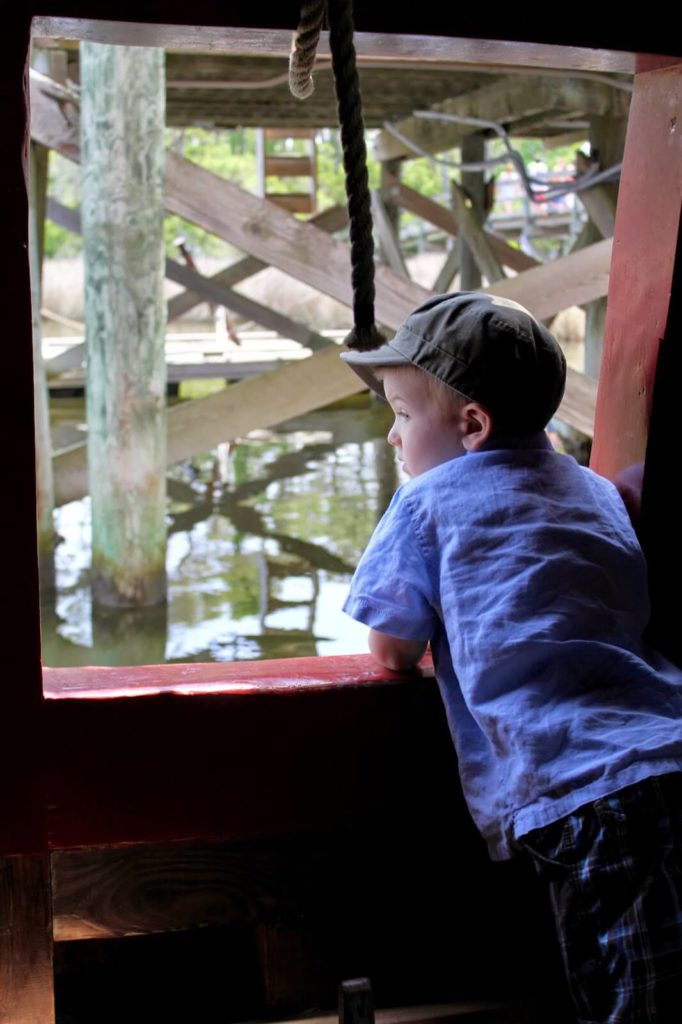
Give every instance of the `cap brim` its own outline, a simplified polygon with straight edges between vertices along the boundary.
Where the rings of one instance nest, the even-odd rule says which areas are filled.
[[[382,398],[385,399],[383,383],[378,377],[376,371],[382,367],[411,365],[410,361],[388,343],[374,350],[368,351],[359,351],[349,350],[341,353],[341,359],[351,367],[367,386]]]

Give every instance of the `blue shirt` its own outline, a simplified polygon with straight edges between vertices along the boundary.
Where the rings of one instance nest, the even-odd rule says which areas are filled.
[[[401,487],[377,527],[357,569],[344,610],[367,625],[400,638],[430,641],[438,680],[458,756],[461,780],[467,803],[494,859],[509,858],[511,840],[573,812],[580,806],[646,777],[682,769],[682,672],[645,647],[641,638],[649,613],[645,562],[622,501],[612,483],[554,451],[544,433],[528,439],[466,454],[427,471]]]

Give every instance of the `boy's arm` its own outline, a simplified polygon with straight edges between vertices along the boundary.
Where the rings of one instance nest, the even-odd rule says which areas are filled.
[[[425,652],[427,645],[427,641],[403,639],[370,628],[369,635],[369,647],[374,658],[383,666],[394,671],[403,671],[414,667],[421,659]]]

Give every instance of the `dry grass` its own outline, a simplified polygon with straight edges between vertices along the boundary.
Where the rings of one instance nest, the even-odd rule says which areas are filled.
[[[245,281],[237,289],[249,297],[315,329],[345,329],[351,326],[351,315],[348,307],[273,268],[268,268]],[[83,321],[83,269],[81,259],[46,260],[43,285],[43,306],[50,311],[74,321]],[[575,306],[558,314],[553,323],[554,333],[565,348],[571,363],[577,346],[581,346],[584,335],[584,313]],[[427,252],[409,259],[408,265],[412,279],[427,288],[432,288],[443,260],[443,254]],[[208,305],[203,302],[187,315],[192,322],[205,321],[212,324],[213,320]],[[217,272],[223,264],[214,260],[200,260],[200,271],[209,275]],[[168,298],[182,289],[177,285],[166,282],[166,294]]]

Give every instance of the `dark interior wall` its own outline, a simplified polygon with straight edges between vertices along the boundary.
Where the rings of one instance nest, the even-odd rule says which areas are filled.
[[[644,12],[636,7],[621,8],[615,18],[611,9],[600,10],[583,1],[571,7],[571,17],[563,17],[539,4],[528,4],[521,7],[500,3],[450,8],[435,0],[418,4],[398,2],[389,6],[378,3],[355,3],[355,28],[360,31],[423,36],[431,35],[544,43],[667,54],[675,37],[670,8],[658,0]],[[232,2],[222,4],[214,0],[202,0],[189,8],[178,0],[160,0],[139,4],[86,0],[45,0],[40,4],[32,3],[28,8],[35,14],[68,17],[90,17],[104,20],[197,25],[230,25],[234,27],[254,27],[294,29],[299,15],[300,4],[291,0],[278,3],[266,0],[258,5]]]
[[[682,376],[682,217],[678,230],[677,254],[674,267],[670,304],[657,362],[643,485],[640,535],[647,560],[652,600],[651,642],[676,664],[682,666],[682,632],[680,628],[680,617],[682,578],[682,539],[680,535],[679,482],[680,452],[679,392]]]
[[[451,997],[485,976],[493,989],[528,970],[542,979],[550,942],[545,926],[533,928],[539,911],[528,878],[520,885],[519,866],[488,865],[473,836],[455,832],[465,818],[438,804],[439,790],[430,786],[426,802],[413,774],[408,791],[396,777],[393,802],[380,805],[376,817],[349,825],[344,835],[353,848],[345,881],[335,889],[328,876],[330,907],[323,932],[337,937],[336,972],[370,973],[376,981],[378,998],[384,1002]],[[0,174],[4,234],[2,283],[6,339],[4,348],[6,381],[2,403],[5,479],[10,482],[5,493],[3,526],[2,621],[6,643],[0,687],[0,814],[3,848],[10,852],[45,849],[41,769],[46,746],[41,705],[33,444],[30,306],[27,245],[25,63],[30,11],[4,15],[4,57],[0,70],[0,89],[6,141]],[[438,3],[418,5],[363,5],[357,16],[358,28],[369,31],[487,37],[665,52],[673,37],[667,8],[627,9],[601,23],[586,3],[555,25],[547,22],[546,11],[502,5],[456,13]],[[297,19],[298,4],[247,4],[101,3],[91,2],[45,3],[33,13],[185,24],[224,24],[292,28]],[[235,947],[233,933],[207,956],[223,957],[248,995],[234,1003],[241,1012],[258,1006],[259,976],[238,960],[249,957],[246,939]],[[139,941],[160,951],[143,969],[149,979],[164,979],[168,998],[168,969],[179,972],[189,953],[178,954],[180,939],[135,940],[122,956],[133,958],[132,946]],[[101,944],[82,949],[82,956],[98,960],[120,1006],[128,1007],[116,1017],[134,1020],[134,989],[113,989],[123,976]],[[481,876],[456,870],[465,886],[449,885],[452,852],[462,850],[468,843]],[[76,945],[57,954],[65,973],[77,954]],[[659,513],[655,500],[646,512],[655,531]],[[325,981],[320,999],[331,1002],[331,982]],[[204,958],[198,938],[193,955],[198,966]],[[674,459],[675,447],[668,433],[667,452]],[[202,985],[200,971],[190,978],[190,985]],[[127,977],[141,970],[136,960]],[[143,998],[153,1000],[153,988]],[[522,934],[531,944],[519,943]]]
[[[1,540],[0,600],[3,643],[3,669],[0,675],[0,777],[4,780],[0,792],[0,850],[36,850],[43,847],[42,802],[38,791],[42,751],[40,702],[41,697],[34,449],[30,282],[28,258],[27,131],[24,67],[28,50],[30,23],[25,16],[7,25],[2,37],[5,54],[0,66],[0,101],[3,111],[3,133],[6,143],[5,156],[0,163],[0,201],[2,205],[4,244],[1,281],[4,328],[6,340],[5,381],[11,380],[0,403],[3,437],[8,441],[3,458],[4,493]]]
[[[3,207],[3,308],[5,315],[5,386],[2,404],[2,435],[5,440],[3,468],[8,486],[3,512],[2,622],[4,634],[16,641],[4,649],[5,664],[0,685],[0,719],[4,733],[0,744],[2,777],[14,783],[2,788],[0,815],[7,824],[2,841],[8,850],[41,848],[44,842],[38,804],[32,797],[44,744],[41,737],[37,558],[36,553],[29,272],[27,244],[26,156],[27,133],[24,70],[32,14],[139,20],[184,24],[228,24],[289,28],[297,21],[297,3],[225,4],[200,0],[190,8],[177,2],[130,4],[70,0],[64,3],[46,2],[4,13],[3,35],[4,58],[0,67],[0,87],[6,144],[0,169],[0,195]],[[573,9],[571,17],[554,23],[532,7],[516,8],[506,5],[458,11],[456,17],[439,3],[418,5],[358,5],[357,27],[370,31],[431,33],[557,42],[597,46],[628,47],[665,53],[672,37],[668,9],[661,4],[647,7],[646,18],[635,8],[622,9],[617,19],[595,16],[594,8]],[[656,523],[657,509],[651,501],[647,511],[650,523]]]
[[[168,821],[166,800],[176,794],[178,816],[195,813],[194,832],[201,830],[201,804],[214,810],[204,828],[233,837],[221,845],[217,837],[201,849],[208,865],[224,856],[229,866],[229,907],[225,922],[205,929],[134,938],[60,944],[56,951],[57,1002],[64,1024],[148,1020],[220,1019],[228,1022],[333,1009],[341,979],[369,976],[378,1007],[494,999],[520,1006],[530,1016],[510,1019],[561,1024],[565,1005],[559,958],[544,892],[526,862],[491,863],[465,808],[457,780],[457,767],[436,684],[428,678],[389,688],[293,698],[249,698],[236,708],[212,706],[203,723],[186,718],[184,747],[165,748],[162,739],[185,698],[154,716],[153,770],[168,780],[157,812],[162,825]],[[96,739],[105,747],[105,706],[87,758],[93,777],[108,763],[109,784],[97,787],[103,815],[116,821],[117,799],[130,791],[124,771],[134,772],[139,736],[128,732],[128,753],[95,755]],[[114,876],[105,871],[96,887],[112,915],[125,920],[126,890],[113,887]],[[55,841],[64,840],[70,797],[56,785],[50,795]],[[139,899],[164,900],[149,860],[133,885]],[[208,792],[190,794],[182,783],[193,774],[208,781]],[[77,761],[67,751],[60,759],[66,778]],[[131,769],[110,770],[125,760],[134,762]],[[114,708],[115,732],[125,710]],[[71,731],[58,729],[67,749]],[[81,715],[73,723],[74,735],[85,720]],[[57,706],[55,725],[66,710]]]

